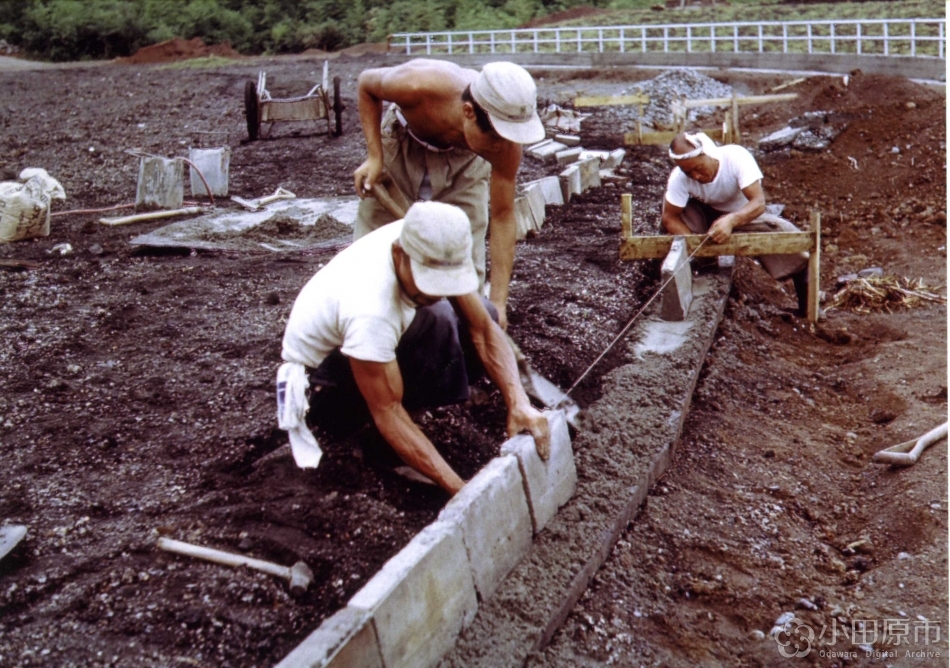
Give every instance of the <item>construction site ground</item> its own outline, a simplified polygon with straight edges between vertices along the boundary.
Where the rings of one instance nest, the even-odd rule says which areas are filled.
[[[133,248],[128,240],[163,223],[108,227],[96,223],[101,214],[54,215],[50,237],[0,245],[0,259],[32,261],[30,268],[0,267],[0,443],[0,523],[27,525],[30,533],[0,564],[0,666],[272,666],[349,598],[445,505],[444,493],[395,475],[393,458],[370,429],[343,436],[318,432],[326,456],[317,471],[297,470],[276,427],[274,384],[284,323],[298,290],[330,256],[325,253],[216,252]],[[806,665],[945,665],[947,660],[947,447],[939,442],[910,469],[893,470],[870,461],[874,451],[917,437],[947,419],[947,312],[940,301],[867,314],[832,308],[815,328],[790,314],[795,297],[748,258],[738,258],[724,320],[706,361],[670,468],[549,647],[529,662],[538,666],[773,666],[787,661],[769,630],[788,611],[814,632]],[[274,97],[304,94],[319,80],[323,61],[314,58],[242,59],[211,68],[113,63],[0,73],[0,180],[14,180],[24,167],[42,167],[62,183],[68,197],[53,213],[133,202],[139,161],[128,150],[187,157],[188,146],[231,146],[230,193],[252,199],[283,187],[302,197],[348,196],[365,148],[356,113],[355,82],[360,69],[388,62],[373,54],[330,60],[330,75],[342,77],[344,136],[328,137],[323,123],[276,125],[268,139],[246,144],[243,87],[264,68]],[[946,102],[943,88],[854,72],[848,78],[813,76],[782,90],[800,94],[794,101],[742,108],[740,120],[746,146],[811,110],[832,113],[844,128],[827,150],[784,150],[758,155],[770,202],[786,204],[785,216],[804,226],[813,208],[822,213],[822,291],[835,293],[837,277],[871,267],[922,281],[946,295]],[[562,387],[571,386],[659,286],[659,262],[620,262],[620,193],[633,193],[636,232],[655,231],[669,167],[665,147],[631,147],[616,179],[548,212],[544,229],[517,247],[508,330],[537,369]],[[498,393],[487,384],[476,402],[417,415],[422,427],[464,477],[471,477],[504,440],[504,409]],[[287,564],[303,559],[317,576],[307,594],[294,599],[276,577],[176,557],[155,549],[160,534]],[[535,70],[541,100],[566,106],[577,95],[610,95],[659,73],[631,68],[599,71]],[[632,126],[631,113],[603,107],[582,123],[585,148],[617,149]],[[706,72],[744,95],[767,93],[800,75]],[[583,407],[601,396],[600,376],[622,364],[650,364],[617,350],[601,362],[573,394]],[[525,158],[519,182],[559,171]],[[636,423],[638,406],[623,418]]]

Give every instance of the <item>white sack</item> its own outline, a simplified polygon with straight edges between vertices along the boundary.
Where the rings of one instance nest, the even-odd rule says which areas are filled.
[[[19,182],[0,182],[0,242],[8,242],[37,237],[49,236],[50,231],[50,204],[53,199],[64,200],[66,196],[63,187],[42,168],[26,168],[19,174]]]

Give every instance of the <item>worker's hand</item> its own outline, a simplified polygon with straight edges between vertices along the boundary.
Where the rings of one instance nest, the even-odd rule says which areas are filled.
[[[734,227],[738,224],[738,218],[733,214],[726,214],[717,219],[710,228],[707,234],[714,243],[721,244],[725,243],[730,237]]]
[[[383,170],[382,162],[368,157],[354,172],[354,184],[357,194],[361,199],[371,192],[373,185],[378,181]]]
[[[550,455],[550,430],[546,415],[529,405],[527,407],[512,409],[509,414],[507,427],[510,438],[524,431],[530,432],[534,438],[537,452],[540,458],[546,461]]]
[[[492,300],[490,300],[495,307],[497,311],[498,315],[498,324],[503,331],[507,331],[508,319],[507,321],[506,305],[505,303],[499,304]]]

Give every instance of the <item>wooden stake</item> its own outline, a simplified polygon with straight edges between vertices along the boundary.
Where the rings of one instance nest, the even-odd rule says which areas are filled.
[[[740,143],[740,133],[738,119],[738,99],[734,92],[733,94],[731,112],[732,116],[731,131],[731,143]]]
[[[625,240],[632,238],[632,194],[622,194],[621,199],[622,216],[621,219],[621,231],[622,239]]]
[[[818,321],[819,305],[819,298],[821,237],[820,233],[821,225],[821,216],[819,211],[812,211],[810,217],[813,239],[813,248],[809,254],[808,275],[809,279],[807,301],[807,321],[814,323]]]

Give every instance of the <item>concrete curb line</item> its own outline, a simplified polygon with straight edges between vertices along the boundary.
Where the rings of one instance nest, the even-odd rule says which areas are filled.
[[[698,278],[694,305],[685,323],[667,323],[655,319],[641,324],[636,332],[647,342],[628,343],[635,355],[642,358],[645,351],[657,356],[673,370],[662,374],[681,376],[673,397],[655,386],[642,388],[646,397],[664,408],[650,424],[640,422],[629,397],[630,388],[642,385],[645,364],[638,362],[613,370],[604,380],[604,396],[587,410],[587,424],[574,441],[580,477],[576,493],[548,526],[548,530],[536,537],[530,553],[503,582],[492,599],[484,603],[473,621],[440,666],[456,668],[522,666],[550,642],[644,501],[650,487],[666,471],[671,459],[671,448],[680,435],[696,381],[723,314],[731,282],[731,273]],[[689,355],[676,358],[666,346],[668,324],[680,328],[681,334],[692,332]],[[620,456],[627,435],[647,436],[645,451]],[[597,450],[584,440],[589,429],[613,435],[608,445]],[[611,398],[613,388],[620,400]],[[659,345],[651,350],[650,339]]]
[[[460,632],[474,620],[480,600],[488,600],[509,572],[531,551],[533,533],[540,532],[574,492],[577,478],[565,415],[560,411],[548,413],[551,436],[551,456],[545,463],[538,456],[531,436],[516,436],[501,446],[502,455],[492,460],[444,507],[437,520],[421,531],[348,601],[348,606],[326,620],[278,664],[278,668],[311,668],[359,666],[422,668],[436,665],[453,646]]]

